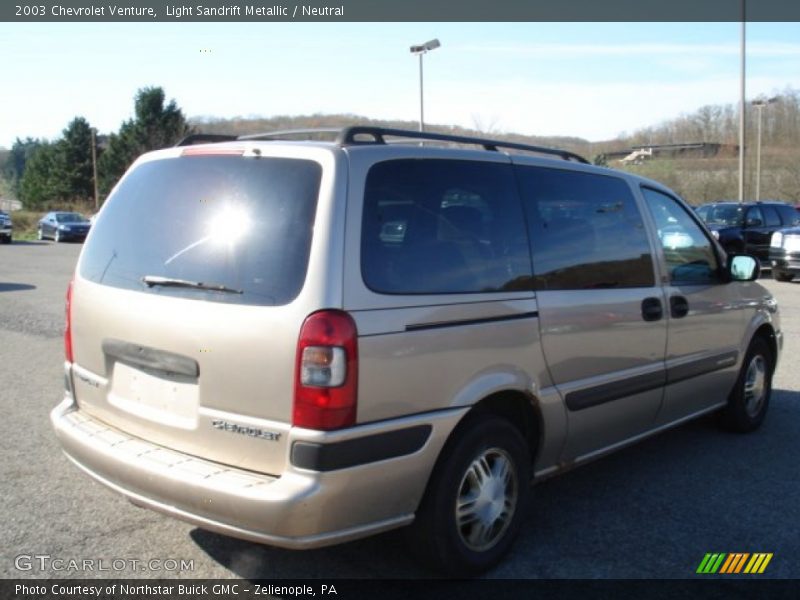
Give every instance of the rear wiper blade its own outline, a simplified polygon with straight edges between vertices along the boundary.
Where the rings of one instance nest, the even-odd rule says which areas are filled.
[[[182,287],[239,294],[243,294],[243,290],[228,287],[224,285],[218,284],[199,282],[174,278],[150,275],[146,275],[140,279],[149,287],[160,286]]]

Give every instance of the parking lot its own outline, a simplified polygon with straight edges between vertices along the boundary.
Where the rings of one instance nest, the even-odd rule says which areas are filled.
[[[137,507],[86,477],[62,455],[50,427],[48,412],[62,398],[64,293],[82,245],[41,242],[20,242],[0,248],[0,430],[5,458],[0,465],[2,577],[77,577],[418,578],[430,575],[418,567],[397,532],[322,550],[292,552],[227,538]],[[776,377],[771,407],[763,428],[746,436],[720,432],[710,418],[691,423],[536,486],[528,520],[511,556],[487,577],[512,578],[691,578],[706,552],[767,552],[775,554],[763,577],[800,578],[800,539],[796,533],[800,515],[800,480],[797,467],[800,444],[800,283],[778,283],[766,277],[761,282],[776,295],[780,305],[786,342]],[[93,560],[94,570],[55,570],[53,560]],[[19,561],[19,556],[50,556],[48,560]]]

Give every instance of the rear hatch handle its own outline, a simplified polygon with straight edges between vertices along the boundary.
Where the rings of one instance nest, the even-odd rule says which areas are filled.
[[[115,339],[104,339],[102,343],[102,349],[105,355],[119,361],[141,367],[177,374],[195,377],[199,376],[199,366],[196,360],[189,357],[158,349],[139,345]]]

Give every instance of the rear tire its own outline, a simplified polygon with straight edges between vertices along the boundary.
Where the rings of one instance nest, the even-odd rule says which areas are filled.
[[[449,575],[475,575],[492,567],[508,552],[520,528],[528,501],[531,476],[531,459],[528,445],[518,429],[506,419],[490,415],[479,415],[464,423],[445,447],[432,474],[415,520],[407,531],[413,554],[422,558],[429,567]]]
[[[744,359],[740,373],[730,394],[727,405],[720,413],[722,425],[728,430],[741,433],[747,433],[755,430],[763,423],[768,407],[771,394],[774,360],[770,346],[763,337],[755,337],[751,342]]]
[[[789,282],[793,280],[794,276],[791,272],[783,272],[774,270],[773,275],[774,279],[783,282]]]

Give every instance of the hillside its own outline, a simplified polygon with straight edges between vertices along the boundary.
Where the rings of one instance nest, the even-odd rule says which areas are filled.
[[[738,198],[738,106],[730,104],[703,107],[692,113],[606,141],[594,142],[572,137],[534,136],[478,130],[439,124],[426,124],[426,130],[457,135],[476,135],[509,141],[560,148],[580,154],[591,160],[657,180],[672,188],[693,204],[722,199]],[[800,203],[800,90],[787,89],[776,95],[775,102],[763,108],[761,156],[761,198]],[[238,135],[279,130],[368,124],[415,130],[419,124],[415,121],[380,120],[349,114],[292,116],[216,118],[212,117],[196,117],[189,120],[197,131]],[[629,152],[632,148],[660,144],[686,144],[692,143],[722,144],[727,150],[711,156],[659,156],[636,165],[624,165],[616,158],[603,161],[602,156],[607,153]],[[745,197],[752,199],[755,193],[757,109],[748,103],[747,112],[745,179]]]
[[[336,127],[344,127],[350,125],[369,125],[414,130],[418,130],[418,121],[388,120],[381,120],[349,114],[317,114],[306,116],[277,116],[268,118],[254,117],[236,117],[229,119],[222,119],[211,117],[195,117],[190,119],[190,123],[199,131],[206,133],[221,133],[237,135],[292,129]],[[588,158],[593,144],[584,139],[569,137],[524,136],[519,134],[482,131],[455,126],[426,123],[426,131],[457,135],[490,137],[496,139],[564,149],[584,155]]]

